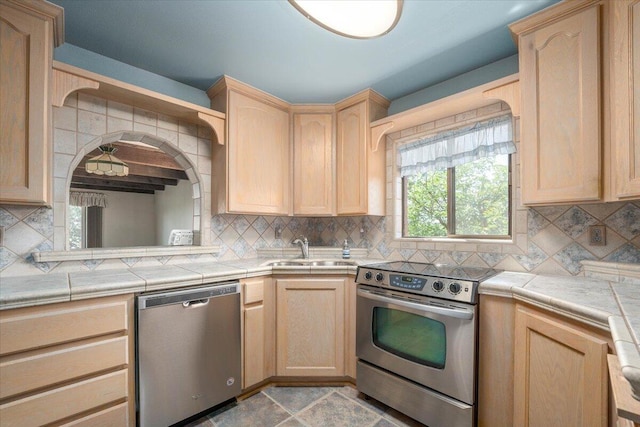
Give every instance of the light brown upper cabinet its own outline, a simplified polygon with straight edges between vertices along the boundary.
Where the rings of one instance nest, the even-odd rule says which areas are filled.
[[[522,199],[524,204],[544,204],[599,200],[601,196],[601,51],[600,34],[601,6],[597,1],[574,1],[561,3],[515,23],[509,27],[516,36],[519,47],[519,62],[522,103],[521,108],[521,141]]]
[[[227,112],[227,130],[226,145],[217,145],[213,147],[212,160],[212,213],[232,213],[286,215],[290,214],[290,174],[291,169],[288,104],[276,98],[226,77],[225,77],[209,89],[208,94],[212,101],[212,109]]]
[[[370,141],[370,122],[386,116],[389,101],[369,88],[335,104],[309,105],[293,105],[225,76],[207,91],[212,109],[226,113],[226,146],[214,144],[212,158],[212,213],[240,213],[278,215],[330,216],[341,215],[385,215],[385,145]]]
[[[385,215],[385,144],[373,144],[370,135],[370,122],[385,117],[390,102],[372,90],[365,90],[337,104],[336,173],[337,190],[336,205],[338,215]]]
[[[62,24],[63,9],[48,2],[0,0],[0,95],[0,179],[0,203],[35,205],[51,205],[51,183],[52,167],[50,87],[53,49],[64,41]]]
[[[333,111],[323,113],[293,112],[293,150],[294,154],[293,171],[293,215],[332,215],[334,211],[334,152]]]
[[[640,196],[640,121],[638,117],[640,109],[640,0],[617,0],[610,2],[611,11],[610,15],[611,67],[612,152],[613,199],[636,198]]]
[[[640,38],[640,5],[638,0],[573,0],[559,3],[513,24],[510,28],[519,45],[521,98],[521,142],[522,202],[526,205],[538,205],[640,199],[640,126],[637,117],[640,106],[637,93],[640,54],[637,48]]]

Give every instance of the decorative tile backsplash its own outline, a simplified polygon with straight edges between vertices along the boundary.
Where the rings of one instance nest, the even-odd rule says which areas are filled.
[[[292,240],[302,235],[308,238],[311,246],[341,247],[346,238],[352,248],[367,248],[371,258],[379,258],[490,267],[514,271],[569,275],[582,274],[581,260],[598,260],[640,264],[640,201],[528,208],[516,207],[515,217],[514,242],[442,242],[399,239],[393,215],[395,191],[389,191],[386,217],[325,217],[313,218],[240,215],[217,215],[203,221],[202,228],[210,245],[220,245],[220,255],[160,256],[156,257],[54,262],[34,262],[31,252],[54,250],[54,240],[64,237],[65,218],[57,212],[64,212],[64,197],[55,199],[54,208],[0,205],[0,226],[4,227],[4,240],[0,250],[0,274],[4,276],[107,269],[248,258],[257,257],[257,249],[292,247]],[[65,182],[72,154],[81,152],[84,143],[94,140],[101,133],[134,128],[175,143],[177,152],[185,153],[200,169],[201,178],[211,173],[207,137],[198,130],[187,130],[175,120],[121,105],[106,104],[107,111],[99,99],[81,97],[68,103],[54,114],[54,139],[56,150],[56,186]],[[458,119],[465,120],[504,111],[504,104],[498,104],[437,122],[449,126]],[[590,225],[604,225],[606,230],[606,246],[589,246]],[[388,188],[394,189],[393,157],[394,135],[387,138]],[[428,123],[415,128],[414,132],[438,130],[438,123]],[[410,129],[398,133],[396,137],[411,137]],[[516,204],[519,199],[519,188],[516,189]],[[67,189],[58,187],[57,194]],[[517,187],[518,173],[514,180]]]

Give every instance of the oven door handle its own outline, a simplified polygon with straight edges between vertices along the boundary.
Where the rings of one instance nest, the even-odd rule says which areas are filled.
[[[459,319],[469,320],[473,318],[473,312],[468,310],[453,308],[438,307],[433,305],[417,303],[394,297],[390,297],[362,289],[357,289],[357,295],[372,300],[382,302],[395,304],[402,307],[413,309]]]

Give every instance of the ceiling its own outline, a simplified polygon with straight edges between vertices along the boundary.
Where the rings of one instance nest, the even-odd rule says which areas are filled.
[[[404,0],[403,13],[396,27],[387,36],[366,40],[345,38],[325,30],[307,19],[285,0],[50,0],[65,9],[65,42],[205,91],[224,74],[294,103],[332,103],[370,87],[392,100],[514,54],[516,49],[507,28],[508,24],[554,3],[559,0]]]

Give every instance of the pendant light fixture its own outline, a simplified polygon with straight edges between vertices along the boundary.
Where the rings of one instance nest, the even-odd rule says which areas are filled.
[[[108,145],[103,145],[99,147],[101,154],[86,161],[85,166],[86,172],[98,175],[115,176],[127,176],[129,173],[129,168],[127,164],[116,157],[114,153],[118,150],[110,144]]]
[[[394,28],[400,18],[404,0],[288,0],[292,5],[306,17],[315,23],[326,29],[342,36],[359,39],[374,38],[386,34]]]

